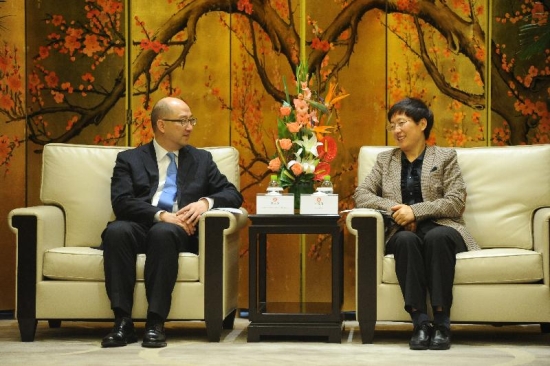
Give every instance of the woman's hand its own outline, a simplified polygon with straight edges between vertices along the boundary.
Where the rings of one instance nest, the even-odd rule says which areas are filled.
[[[407,230],[407,226],[414,224],[414,229],[410,231],[416,231],[416,220],[413,212],[411,207],[403,204],[399,204],[391,207],[391,211],[393,211],[392,217],[397,224],[403,227]],[[413,227],[410,226],[411,230]]]

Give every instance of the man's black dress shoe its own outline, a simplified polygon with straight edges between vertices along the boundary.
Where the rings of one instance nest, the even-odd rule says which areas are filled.
[[[430,345],[430,339],[432,331],[432,328],[429,322],[424,322],[414,327],[413,334],[410,340],[409,345],[411,350],[426,350]]]
[[[115,320],[115,324],[113,328],[109,334],[102,339],[101,346],[105,348],[106,347],[118,347],[125,346],[129,344],[137,342],[137,337],[132,320],[129,318],[121,318]]]
[[[151,325],[147,325],[145,333],[142,344],[143,347],[151,348],[155,348],[166,347],[167,343],[166,342],[165,330],[163,324],[155,324]]]
[[[448,350],[451,346],[451,334],[450,329],[443,325],[435,325],[430,344],[429,349],[432,350]]]

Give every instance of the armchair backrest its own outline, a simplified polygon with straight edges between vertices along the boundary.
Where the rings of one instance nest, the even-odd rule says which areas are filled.
[[[100,236],[108,221],[115,220],[110,200],[110,185],[117,154],[121,151],[132,147],[118,147],[53,143],[45,146],[43,153],[42,178],[40,195],[42,203],[56,205],[64,210],[66,222],[66,230],[65,245],[72,246],[98,246],[101,242]],[[211,152],[214,160],[223,174],[239,189],[240,183],[240,177],[238,163],[238,151],[232,147],[214,147],[205,149]]]
[[[531,145],[526,146],[456,148],[458,160],[467,189],[466,209],[464,213],[464,219],[468,230],[478,242],[481,248],[516,248],[533,249],[532,220],[534,212],[540,207],[550,207],[550,145]],[[360,151],[359,158],[358,183],[362,182],[373,166],[379,153],[393,147],[382,146],[363,146]]]

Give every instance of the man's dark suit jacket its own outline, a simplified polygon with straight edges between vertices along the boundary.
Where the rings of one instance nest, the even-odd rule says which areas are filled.
[[[142,146],[120,152],[117,157],[111,184],[111,200],[113,209],[117,219],[132,221],[152,226],[156,212],[161,209],[151,205],[152,199],[157,189],[159,182],[159,172],[154,145],[152,142]],[[177,180],[178,192],[178,207],[181,208],[204,197],[212,198],[214,203],[212,208],[221,207],[228,207],[239,208],[243,201],[242,196],[235,186],[219,171],[210,152],[187,145],[178,151],[178,176]]]

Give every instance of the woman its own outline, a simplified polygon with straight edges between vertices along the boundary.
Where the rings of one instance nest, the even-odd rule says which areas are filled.
[[[433,114],[423,101],[413,98],[405,98],[391,107],[388,113],[388,131],[392,133],[398,148],[380,153],[373,169],[357,189],[354,196],[357,207],[388,211],[396,225],[386,232],[386,253],[395,255],[396,273],[405,303],[405,310],[410,313],[414,328],[409,347],[415,350],[434,349],[441,350],[451,348],[450,315],[456,258],[456,253],[479,248],[472,236],[466,231],[462,217],[465,206],[466,189],[457,161],[457,155],[454,149],[426,145],[434,121]],[[427,311],[426,296],[428,291],[434,316],[432,325]]]

